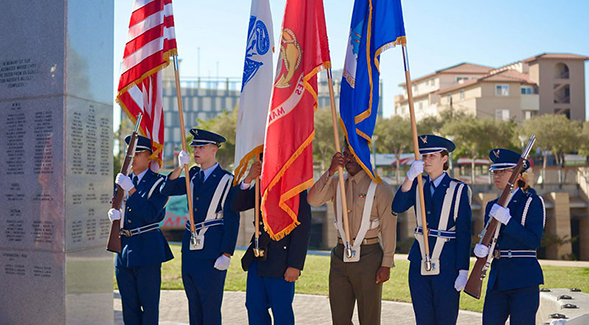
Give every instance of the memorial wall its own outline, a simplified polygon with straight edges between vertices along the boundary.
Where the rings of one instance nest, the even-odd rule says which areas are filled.
[[[0,324],[113,324],[113,255],[105,250],[110,224],[106,214],[112,194],[112,166],[113,28],[114,10],[112,1],[57,1],[26,0],[5,2],[0,14],[4,26],[0,35],[0,167],[0,293]]]

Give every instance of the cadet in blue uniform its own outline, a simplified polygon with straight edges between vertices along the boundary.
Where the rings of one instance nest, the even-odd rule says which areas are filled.
[[[139,135],[136,151],[131,166],[133,172],[129,177],[119,173],[115,182],[128,193],[124,209],[125,213],[121,221],[121,236],[122,252],[116,254],[115,265],[115,271],[122,302],[123,320],[126,325],[139,324],[158,324],[159,314],[159,304],[161,280],[161,263],[173,259],[172,253],[164,236],[159,228],[159,222],[163,220],[168,197],[161,194],[159,188],[165,177],[153,172],[148,168],[150,164],[151,140]],[[111,221],[121,219],[121,211],[110,208],[108,214]],[[130,135],[124,140],[129,143]]]
[[[393,199],[392,207],[393,213],[401,213],[416,205],[417,227],[415,231],[415,239],[408,257],[410,261],[409,282],[413,307],[418,325],[456,324],[459,307],[459,295],[466,285],[468,274],[471,239],[471,223],[470,188],[462,182],[451,178],[445,171],[448,167],[448,154],[455,149],[454,143],[447,139],[433,135],[421,135],[419,139],[419,149],[423,160],[413,162],[405,180]],[[416,195],[418,182],[414,179],[425,170],[429,176],[424,179],[424,194],[427,224],[429,231],[429,248],[432,264],[431,272],[424,268],[424,246],[421,224],[421,213],[419,209],[419,201]]]
[[[210,325],[221,324],[221,307],[223,295],[223,290],[228,267],[235,248],[239,225],[239,215],[231,209],[230,205],[232,193],[231,188],[233,177],[231,173],[221,168],[216,161],[216,153],[221,144],[225,142],[225,138],[219,135],[208,131],[192,128],[191,133],[194,137],[191,144],[194,148],[194,158],[196,163],[200,164],[200,168],[195,166],[190,169],[189,174],[193,207],[193,215],[196,229],[195,234],[191,234],[191,228],[188,221],[182,241],[182,277],[185,290],[189,303],[190,325],[203,324]],[[179,177],[182,171],[183,166],[190,163],[190,158],[188,152],[182,151],[179,156],[179,165],[166,179],[161,190],[165,195],[186,195],[186,185],[184,177]]]
[[[271,240],[268,234],[264,229],[260,229],[260,248],[264,250],[264,258],[255,258],[253,250],[253,238],[242,260],[242,267],[247,273],[246,306],[248,313],[249,324],[262,325],[271,325],[272,323],[268,309],[271,308],[274,324],[285,325],[294,325],[295,321],[292,305],[295,291],[295,282],[299,277],[304,265],[310,235],[311,219],[311,211],[307,199],[307,190],[299,194],[299,203],[298,220],[300,224],[286,236],[278,241]],[[255,188],[249,184],[261,174],[261,164],[257,162],[252,165],[249,173],[241,184],[233,201],[233,209],[237,211],[244,211],[254,208],[255,202]],[[260,226],[262,217],[260,212]]]
[[[498,198],[488,203],[486,207],[485,222],[488,222],[491,217],[497,219],[501,224],[498,238],[493,254],[494,258],[491,267],[483,312],[483,325],[504,324],[509,316],[511,324],[535,324],[535,317],[539,304],[539,285],[543,283],[543,274],[536,257],[536,251],[540,245],[544,229],[546,216],[544,203],[542,197],[537,195],[535,191],[528,186],[524,176],[529,165],[527,161],[518,179],[507,208],[497,204]],[[492,161],[491,170],[496,188],[500,190],[504,190],[521,155],[508,149],[492,149],[489,156]],[[482,258],[488,256],[489,248],[481,244],[476,244],[474,251],[475,255]]]

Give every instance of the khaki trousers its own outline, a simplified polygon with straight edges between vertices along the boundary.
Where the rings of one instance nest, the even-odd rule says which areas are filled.
[[[332,249],[331,256],[329,279],[329,295],[333,325],[352,325],[352,317],[355,304],[357,300],[358,308],[358,313],[360,324],[369,325],[373,325],[380,324],[381,316],[381,308],[382,284],[376,284],[376,274],[382,263],[383,252],[380,244],[362,245],[360,258],[360,262],[343,262],[343,254],[344,249],[342,244],[338,244]]]

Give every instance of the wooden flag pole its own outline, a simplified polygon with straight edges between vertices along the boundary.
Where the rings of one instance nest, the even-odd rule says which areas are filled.
[[[349,223],[347,203],[345,187],[344,172],[341,166],[338,169],[339,184],[342,197],[341,201],[342,205],[341,210],[342,208],[343,223],[344,233],[346,238],[341,239],[345,241],[344,245],[347,257],[351,258],[353,254],[351,247],[351,240],[350,236]],[[331,69],[327,69],[328,85],[330,99],[333,127],[334,133],[335,147],[337,152],[341,152],[339,136],[335,106],[333,86]]]
[[[176,87],[180,125],[180,129],[182,144],[183,151],[188,152],[187,148],[184,121],[182,100],[181,93],[181,87],[179,78],[179,74],[178,61],[177,56],[173,56],[174,62],[174,67]],[[186,163],[184,166],[186,189],[191,231],[191,241],[196,240],[195,231],[195,227],[193,213],[193,205],[190,184],[189,168]]]
[[[261,251],[259,246],[260,228],[260,222],[259,218],[260,214],[260,191],[259,193],[260,187],[260,177],[258,176],[255,181],[255,199],[254,222],[255,226],[254,241],[254,248],[253,250],[255,257],[263,257],[265,252],[262,249]],[[256,157],[255,161],[258,162],[260,161],[259,153]]]
[[[412,84],[410,75],[407,50],[406,45],[402,46],[407,92],[410,114],[415,160],[420,160],[417,130],[416,123],[412,90]],[[425,254],[425,267],[427,271],[431,271],[431,263],[429,245],[429,231],[427,227],[426,211],[425,207],[423,185],[422,175],[420,173],[417,177],[418,182],[419,202],[421,209],[421,216],[423,232]]]

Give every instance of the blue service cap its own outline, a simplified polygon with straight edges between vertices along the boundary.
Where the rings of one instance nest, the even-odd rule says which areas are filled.
[[[190,145],[193,146],[201,146],[209,144],[214,144],[219,145],[227,140],[224,137],[215,133],[205,130],[193,128],[189,131],[193,135],[193,139]]]
[[[418,138],[419,146],[419,150],[420,154],[431,154],[443,151],[445,150],[449,153],[455,150],[456,146],[453,142],[445,138],[439,136],[433,135],[420,135]]]
[[[489,170],[499,170],[511,168],[514,168],[517,164],[521,156],[521,154],[511,150],[502,148],[495,148],[490,151],[489,156],[492,162]],[[530,166],[529,162],[525,159],[524,161],[522,172],[526,171]]]
[[[150,139],[146,137],[139,135],[138,134],[138,139],[136,149],[135,153],[136,152],[148,151],[152,152],[152,143]],[[128,145],[130,141],[131,137],[131,135],[127,135],[125,139],[125,143]]]

